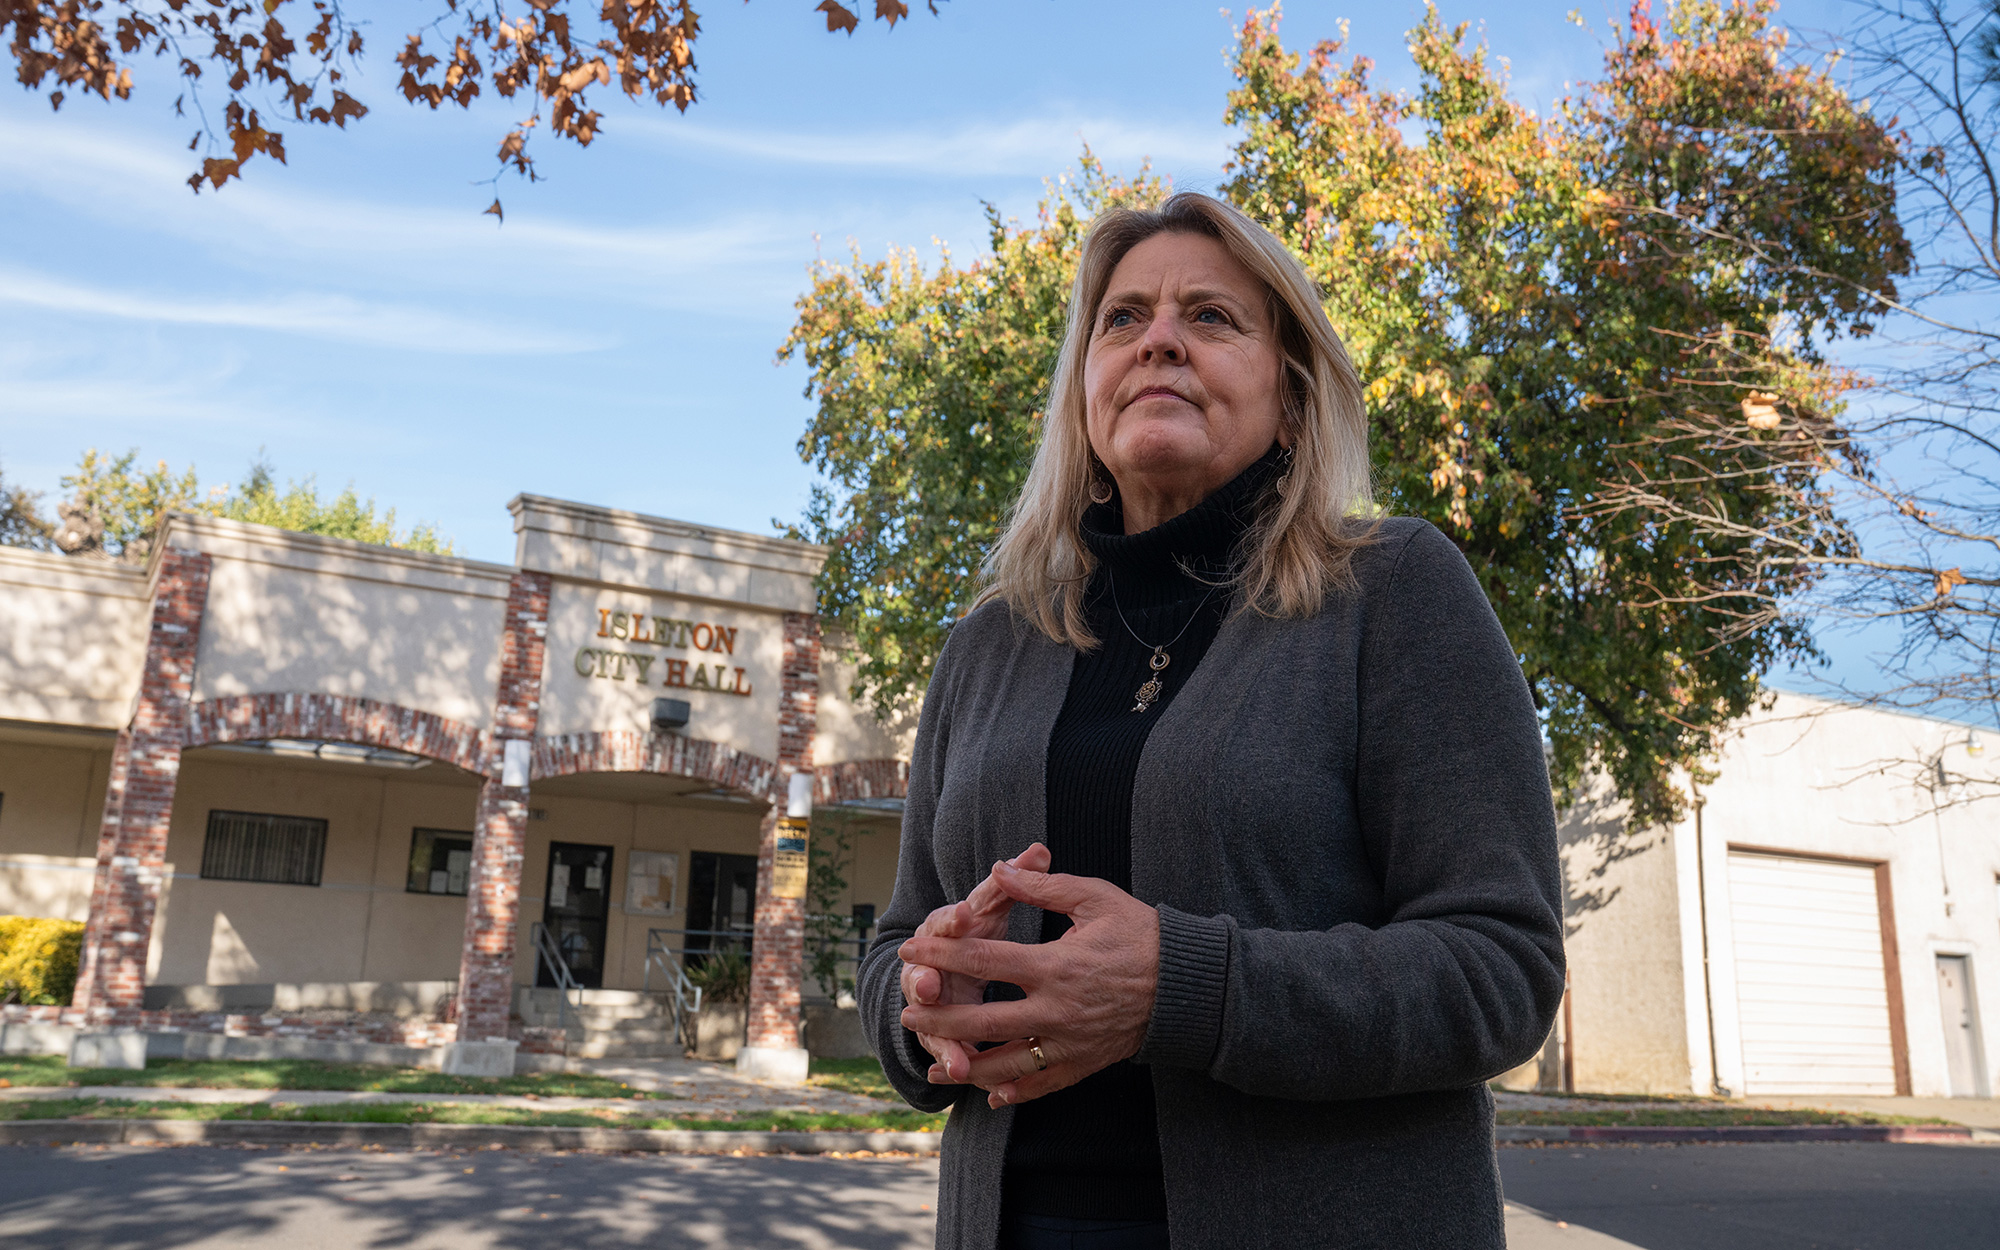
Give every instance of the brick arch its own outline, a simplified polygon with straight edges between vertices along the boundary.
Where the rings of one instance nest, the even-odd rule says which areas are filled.
[[[633,772],[683,776],[709,781],[718,787],[741,790],[775,802],[785,797],[785,785],[776,762],[714,742],[671,734],[650,734],[633,731],[593,731],[540,737],[536,742],[532,777],[540,779],[599,772]]]
[[[184,746],[191,747],[277,739],[301,739],[347,742],[395,750],[444,762],[481,776],[492,777],[497,771],[488,734],[476,726],[403,706],[355,696],[293,692],[228,696],[188,703]]]
[[[900,759],[873,759],[842,762],[818,767],[815,771],[814,801],[818,806],[872,799],[907,798],[908,762]]]

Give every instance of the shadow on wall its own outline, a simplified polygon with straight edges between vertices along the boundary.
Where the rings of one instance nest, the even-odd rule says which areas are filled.
[[[218,563],[212,578],[196,697],[201,698],[291,690],[366,697],[416,707],[471,724],[486,724],[497,678],[505,583],[474,580],[444,589],[321,576],[305,571],[231,561]],[[468,593],[475,588],[497,593],[497,598]]]
[[[1563,870],[1565,939],[1573,939],[1583,928],[1586,915],[1607,909],[1623,891],[1623,885],[1609,885],[1606,880],[1614,866],[1660,846],[1662,839],[1658,830],[1632,830],[1626,822],[1626,804],[1609,793],[1586,797],[1560,813],[1558,831]]]

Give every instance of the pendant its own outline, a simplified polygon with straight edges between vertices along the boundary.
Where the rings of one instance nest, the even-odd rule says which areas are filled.
[[[1136,701],[1132,712],[1145,712],[1158,700],[1163,691],[1163,684],[1158,674],[1168,666],[1170,659],[1163,646],[1156,646],[1148,662],[1154,675],[1139,687],[1135,694]]]

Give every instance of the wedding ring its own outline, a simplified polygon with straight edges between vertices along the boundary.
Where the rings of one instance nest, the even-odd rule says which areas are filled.
[[[1029,1052],[1034,1062],[1036,1071],[1046,1070],[1048,1063],[1046,1056],[1038,1043],[1038,1039],[1029,1038]]]

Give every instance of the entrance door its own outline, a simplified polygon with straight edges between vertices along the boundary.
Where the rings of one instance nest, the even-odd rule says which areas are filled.
[[[708,951],[733,946],[747,950],[753,932],[757,871],[757,856],[694,852],[690,858],[687,950],[695,963]]]
[[[550,844],[548,879],[544,897],[543,922],[579,985],[602,987],[613,849],[609,847],[561,843]],[[556,984],[546,967],[537,961],[537,985],[547,987]]]
[[[1895,1095],[1896,1067],[1875,869],[1870,865],[1731,851],[1727,861],[1742,1037],[1745,1094],[1829,1093]]]
[[[1950,1090],[1952,1097],[1983,1097],[1983,1063],[1977,1024],[1975,1000],[1970,981],[1969,959],[1962,955],[1939,955],[1936,960]]]

